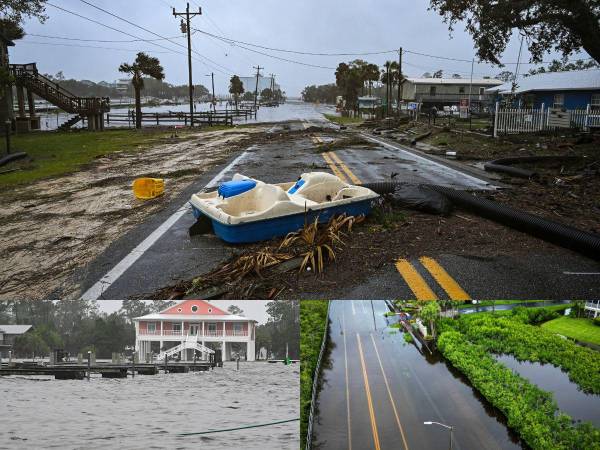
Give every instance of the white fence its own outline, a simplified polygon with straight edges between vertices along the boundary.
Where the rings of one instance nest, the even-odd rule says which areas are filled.
[[[568,120],[561,121],[561,126],[557,126],[553,117],[557,111],[542,105],[539,109],[518,108],[502,108],[497,102],[496,107],[494,121],[494,137],[503,134],[513,134],[534,133],[562,128],[575,128],[588,131],[590,127],[600,127],[600,109],[592,109],[590,105],[583,109],[579,109],[569,110],[564,113]]]

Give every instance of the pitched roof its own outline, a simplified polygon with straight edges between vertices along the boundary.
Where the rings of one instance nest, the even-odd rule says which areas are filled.
[[[0,332],[7,334],[15,335],[19,335],[23,334],[33,327],[31,326],[33,325],[0,325]]]
[[[152,313],[139,317],[133,318],[132,321],[158,321],[162,320],[171,321],[207,321],[216,322],[229,321],[258,322],[250,318],[232,314],[216,315],[188,314],[167,315],[159,313]]]
[[[200,315],[225,315],[230,314],[204,300],[185,300],[161,311],[158,314],[177,314]]]
[[[558,72],[550,72],[538,74],[520,78],[517,83],[517,87],[514,93],[522,93],[534,91],[577,90],[600,90],[600,68],[583,70]],[[498,91],[502,94],[511,93],[512,82],[508,82],[498,86],[487,90],[490,91]]]
[[[406,81],[416,84],[423,84],[446,85],[468,85],[472,83],[470,78],[405,78],[403,82]],[[480,78],[478,79],[473,79],[472,84],[477,85],[485,85],[494,86],[501,85],[503,81],[489,78]]]

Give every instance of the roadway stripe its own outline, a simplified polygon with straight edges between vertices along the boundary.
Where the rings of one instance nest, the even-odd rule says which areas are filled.
[[[333,152],[329,152],[329,154],[337,163],[348,176],[353,183],[356,184],[362,184],[361,180],[353,173],[350,169],[339,157],[336,153],[332,151]]]
[[[342,328],[344,348],[345,377],[346,389],[346,397],[347,419],[348,441],[348,449],[352,450],[352,441],[351,424],[350,401],[349,381],[348,368],[347,347],[346,340],[345,317],[345,309],[342,309],[343,316],[342,317]]]
[[[364,384],[367,397],[369,413],[374,443],[374,445],[376,450],[380,450],[379,438],[372,400],[368,379],[360,337],[358,333],[356,333],[361,364],[363,375]]]
[[[181,207],[139,244],[127,255],[99,280],[83,294],[80,298],[86,300],[96,300],[102,297],[103,293],[150,248],[185,214],[189,212],[191,208],[188,202]],[[217,174],[205,187],[204,190],[213,187],[222,179],[224,175],[242,160],[254,146],[251,146]]]
[[[435,259],[428,257],[422,257],[418,259],[421,263],[429,272],[436,281],[444,290],[447,293],[451,300],[471,300],[470,296],[461,287],[447,272]]]
[[[405,436],[404,432],[394,400],[391,391],[388,380],[383,367],[379,352],[377,348],[376,343],[372,334],[372,332],[370,335],[375,351],[381,370],[387,390],[390,401],[391,402],[397,425],[400,431],[405,450],[409,449]]]
[[[334,174],[344,182],[347,183],[348,181],[342,173],[338,168],[333,162],[330,157],[328,153],[327,152],[321,154],[323,158],[330,168]]]
[[[396,261],[396,268],[414,294],[417,300],[437,300],[438,298],[423,278],[409,261],[405,259],[400,259]]]

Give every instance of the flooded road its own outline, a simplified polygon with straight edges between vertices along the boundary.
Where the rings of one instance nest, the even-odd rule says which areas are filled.
[[[359,449],[379,448],[384,449],[447,449],[449,442],[449,431],[441,427],[423,425],[425,421],[440,422],[454,427],[454,449],[512,449],[521,448],[517,438],[502,422],[493,409],[488,406],[460,376],[437,357],[421,355],[414,345],[405,343],[402,333],[390,328],[384,313],[388,310],[384,301],[334,301],[331,306],[330,353],[323,370],[323,386],[318,398],[318,413],[315,425],[315,448],[326,449],[354,448]]]
[[[559,410],[569,415],[573,420],[590,422],[597,427],[600,427],[600,395],[587,394],[578,389],[577,385],[569,380],[569,376],[560,369],[549,364],[542,364],[535,362],[524,361],[520,362],[511,355],[502,355],[497,357],[497,360],[538,386],[540,389],[551,392],[558,405]]]
[[[248,119],[236,119],[235,123],[241,124],[248,123],[260,123],[281,122],[293,120],[323,120],[322,113],[335,114],[335,107],[327,105],[315,105],[310,103],[292,102],[282,104],[278,107],[260,107],[256,118]],[[40,118],[40,125],[42,130],[54,130],[74,116],[57,110],[47,111],[42,110],[38,114]],[[189,103],[185,104],[152,106],[142,106],[143,113],[189,112]],[[109,114],[120,115],[126,114],[134,109],[133,107],[118,107],[114,104]],[[108,128],[119,127],[132,128],[135,124],[119,121],[114,121],[104,124]],[[206,103],[196,103],[196,112],[209,111],[211,106]],[[234,108],[223,103],[216,106],[218,111]],[[71,128],[87,128],[87,123],[80,122]],[[145,122],[143,127],[151,127],[155,124],[150,122]],[[161,125],[175,125],[176,122],[169,123],[161,121]]]
[[[299,417],[299,365],[257,363],[240,363],[240,372],[236,371],[236,363],[225,363],[224,368],[206,372],[131,377],[122,380],[93,377],[90,382],[84,380],[60,381],[44,377],[0,377],[0,395],[2,399],[0,449],[30,448],[93,449],[117,448],[130,449],[165,448],[194,448],[299,449],[299,421],[265,427],[196,436],[178,436],[180,434],[266,423]]]

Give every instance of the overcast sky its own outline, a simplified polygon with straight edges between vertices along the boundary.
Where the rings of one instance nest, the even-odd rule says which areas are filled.
[[[202,4],[203,15],[193,19],[193,27],[215,34],[259,45],[306,52],[349,53],[384,51],[400,47],[417,52],[469,60],[474,55],[472,39],[459,24],[450,39],[447,27],[437,13],[427,10],[429,0],[381,0],[369,2],[353,0],[310,0],[296,1],[266,0],[199,0],[190,2],[193,9]],[[62,70],[67,78],[113,81],[121,76],[117,70],[120,63],[132,60],[138,50],[146,51],[160,59],[165,69],[166,81],[175,84],[187,84],[187,60],[184,48],[171,42],[157,41],[159,45],[170,48],[178,54],[146,42],[86,42],[62,40],[32,35],[101,40],[130,40],[134,38],[47,6],[49,19],[43,24],[31,19],[24,26],[28,36],[11,49],[11,61],[15,63],[37,62],[40,72],[54,74]],[[233,46],[197,32],[192,37],[194,49],[215,63],[197,57],[194,61],[194,82],[210,86],[209,72],[215,72],[216,92],[225,94],[231,74],[252,75],[257,64],[265,68],[263,74],[274,73],[283,89],[291,96],[297,96],[306,85],[334,82],[334,70],[308,67],[278,60]],[[186,45],[179,28],[179,19],[173,18],[170,5],[184,11],[186,2],[182,0],[87,0],[98,6],[165,37],[180,36],[173,41]],[[442,68],[448,76],[456,72],[468,78],[471,64],[431,58],[407,53],[404,57],[404,72],[413,77]],[[56,5],[144,39],[158,39],[151,34],[119,20],[76,0],[50,0]],[[315,65],[335,67],[339,62],[356,58],[335,56],[308,56],[257,49],[262,52]],[[502,59],[507,62],[516,62],[520,43],[515,36]],[[482,64],[475,66],[475,76],[494,75],[505,69]],[[387,59],[398,59],[396,54],[363,56],[367,60],[381,65]],[[525,49],[523,60],[528,61],[529,54]],[[105,48],[85,48],[76,46],[92,46]]]
[[[230,305],[235,305],[242,309],[245,317],[256,320],[261,324],[266,322],[269,316],[266,311],[266,306],[269,301],[255,300],[211,300],[210,303],[226,311]],[[121,308],[122,302],[119,300],[100,300],[97,302],[101,312],[105,312],[108,314],[117,311]]]

